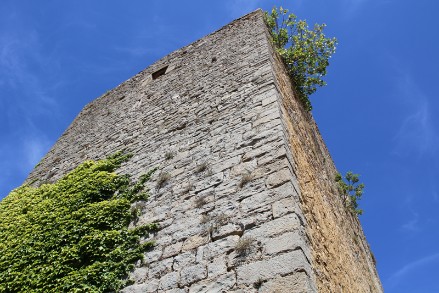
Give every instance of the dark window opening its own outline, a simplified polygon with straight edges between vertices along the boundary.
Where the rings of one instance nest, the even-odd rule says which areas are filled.
[[[165,67],[153,73],[152,72],[152,76],[153,80],[154,80],[161,76],[165,74],[168,67],[168,66]]]

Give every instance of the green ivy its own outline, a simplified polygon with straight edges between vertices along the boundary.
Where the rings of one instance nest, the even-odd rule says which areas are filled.
[[[14,190],[0,202],[0,292],[114,292],[125,286],[128,272],[133,269],[133,263],[142,259],[144,252],[153,246],[150,240],[140,245],[140,239],[148,237],[149,233],[157,229],[159,225],[152,223],[133,229],[128,229],[128,225],[133,219],[131,204],[136,201],[147,199],[148,195],[145,191],[144,184],[149,178],[153,171],[143,176],[136,182],[132,182],[127,175],[118,175],[114,171],[130,157],[119,152],[107,159],[96,161],[86,161],[54,184],[44,184],[36,188],[25,185]]]
[[[306,110],[311,111],[312,107],[309,96],[315,92],[317,88],[326,85],[322,78],[327,73],[326,69],[329,64],[329,59],[335,52],[337,41],[335,38],[327,38],[323,33],[326,24],[315,24],[313,29],[310,30],[305,20],[297,20],[296,14],[288,14],[288,10],[281,7],[278,11],[275,6],[270,13],[265,12],[265,20],[270,30],[274,45],[281,56],[287,68],[289,74],[292,80],[299,98],[302,102]]]

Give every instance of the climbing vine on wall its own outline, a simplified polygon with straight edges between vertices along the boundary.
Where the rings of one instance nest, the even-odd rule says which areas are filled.
[[[270,13],[265,12],[265,20],[270,30],[274,45],[284,62],[295,87],[296,92],[299,98],[302,102],[306,110],[311,111],[312,107],[309,96],[315,92],[317,88],[326,85],[327,83],[321,78],[327,74],[326,69],[329,64],[329,60],[332,54],[334,54],[337,42],[335,38],[327,38],[323,32],[326,24],[315,24],[313,30],[309,29],[308,25],[305,20],[298,20],[295,14],[288,14],[288,10],[281,7],[278,10],[275,6]]]
[[[64,177],[53,184],[44,184],[38,187],[23,186],[14,190],[0,202],[0,292],[115,292],[127,284],[124,280],[136,261],[142,259],[143,253],[154,245],[150,240],[140,244],[142,238],[147,239],[149,233],[157,229],[158,225],[154,223],[144,225],[134,229],[128,229],[128,225],[137,215],[131,211],[131,203],[146,200],[148,196],[144,185],[153,172],[144,175],[136,182],[132,182],[127,175],[118,175],[114,171],[130,157],[119,152],[105,160],[84,162]]]

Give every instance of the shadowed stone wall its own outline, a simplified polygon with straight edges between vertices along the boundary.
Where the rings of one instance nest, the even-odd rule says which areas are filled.
[[[135,179],[155,166],[159,167],[150,184],[151,196],[148,202],[139,202],[135,204],[142,212],[136,225],[157,221],[162,228],[154,237],[157,246],[145,255],[145,264],[139,263],[129,277],[135,282],[123,291],[127,292],[318,292],[382,292],[367,246],[362,249],[361,261],[368,261],[369,266],[358,264],[358,272],[374,275],[365,279],[366,283],[375,278],[370,290],[361,285],[357,291],[345,284],[350,278],[350,268],[336,267],[337,273],[331,279],[332,267],[324,270],[337,254],[331,254],[322,266],[318,234],[314,232],[324,220],[314,220],[313,207],[302,196],[308,196],[303,170],[309,170],[322,180],[330,181],[335,169],[326,150],[303,159],[300,151],[310,151],[294,147],[296,142],[313,136],[320,148],[325,148],[311,117],[303,113],[287,86],[282,66],[272,49],[262,11],[258,10],[232,22],[218,31],[167,56],[86,106],[49,152],[30,174],[27,182],[54,181],[86,159],[102,159],[118,150],[125,149],[134,154],[133,158],[122,166],[119,172],[131,174]],[[321,177],[319,171],[307,167],[309,160],[320,161],[324,158],[330,160],[327,177]],[[340,215],[349,219],[362,244],[367,245],[357,220],[344,213]],[[166,74],[157,77],[155,73],[166,67]],[[294,123],[305,124],[297,132]],[[335,197],[324,189],[324,197]],[[331,248],[334,244],[327,242],[322,244]],[[343,235],[342,244],[350,240]],[[322,196],[317,192],[313,196]]]
[[[365,237],[358,218],[349,211],[341,199],[335,179],[337,171],[311,114],[305,110],[294,94],[292,84],[279,55],[273,52],[271,61],[281,110],[282,123],[289,155],[293,176],[298,179],[300,194],[299,198],[301,209],[307,222],[306,229],[310,242],[312,254],[312,265],[316,276],[318,292],[384,292],[375,267],[375,261]]]

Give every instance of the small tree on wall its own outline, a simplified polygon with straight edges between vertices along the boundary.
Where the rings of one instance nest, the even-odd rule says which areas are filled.
[[[326,69],[329,64],[329,59],[335,52],[337,41],[335,38],[327,38],[323,33],[326,24],[315,24],[313,29],[310,30],[305,20],[298,20],[295,14],[288,14],[288,10],[280,7],[278,11],[275,6],[270,13],[266,12],[265,17],[266,22],[270,30],[274,43],[286,66],[289,74],[294,84],[296,91],[306,110],[311,111],[312,107],[309,96],[315,92],[317,88],[327,84],[322,78],[326,73]]]
[[[358,215],[362,215],[363,210],[358,208],[358,201],[361,199],[365,185],[363,183],[359,183],[359,175],[350,171],[346,173],[344,180],[340,174],[337,174],[335,179],[338,184],[338,187],[342,197],[342,199],[345,204],[354,214]]]

